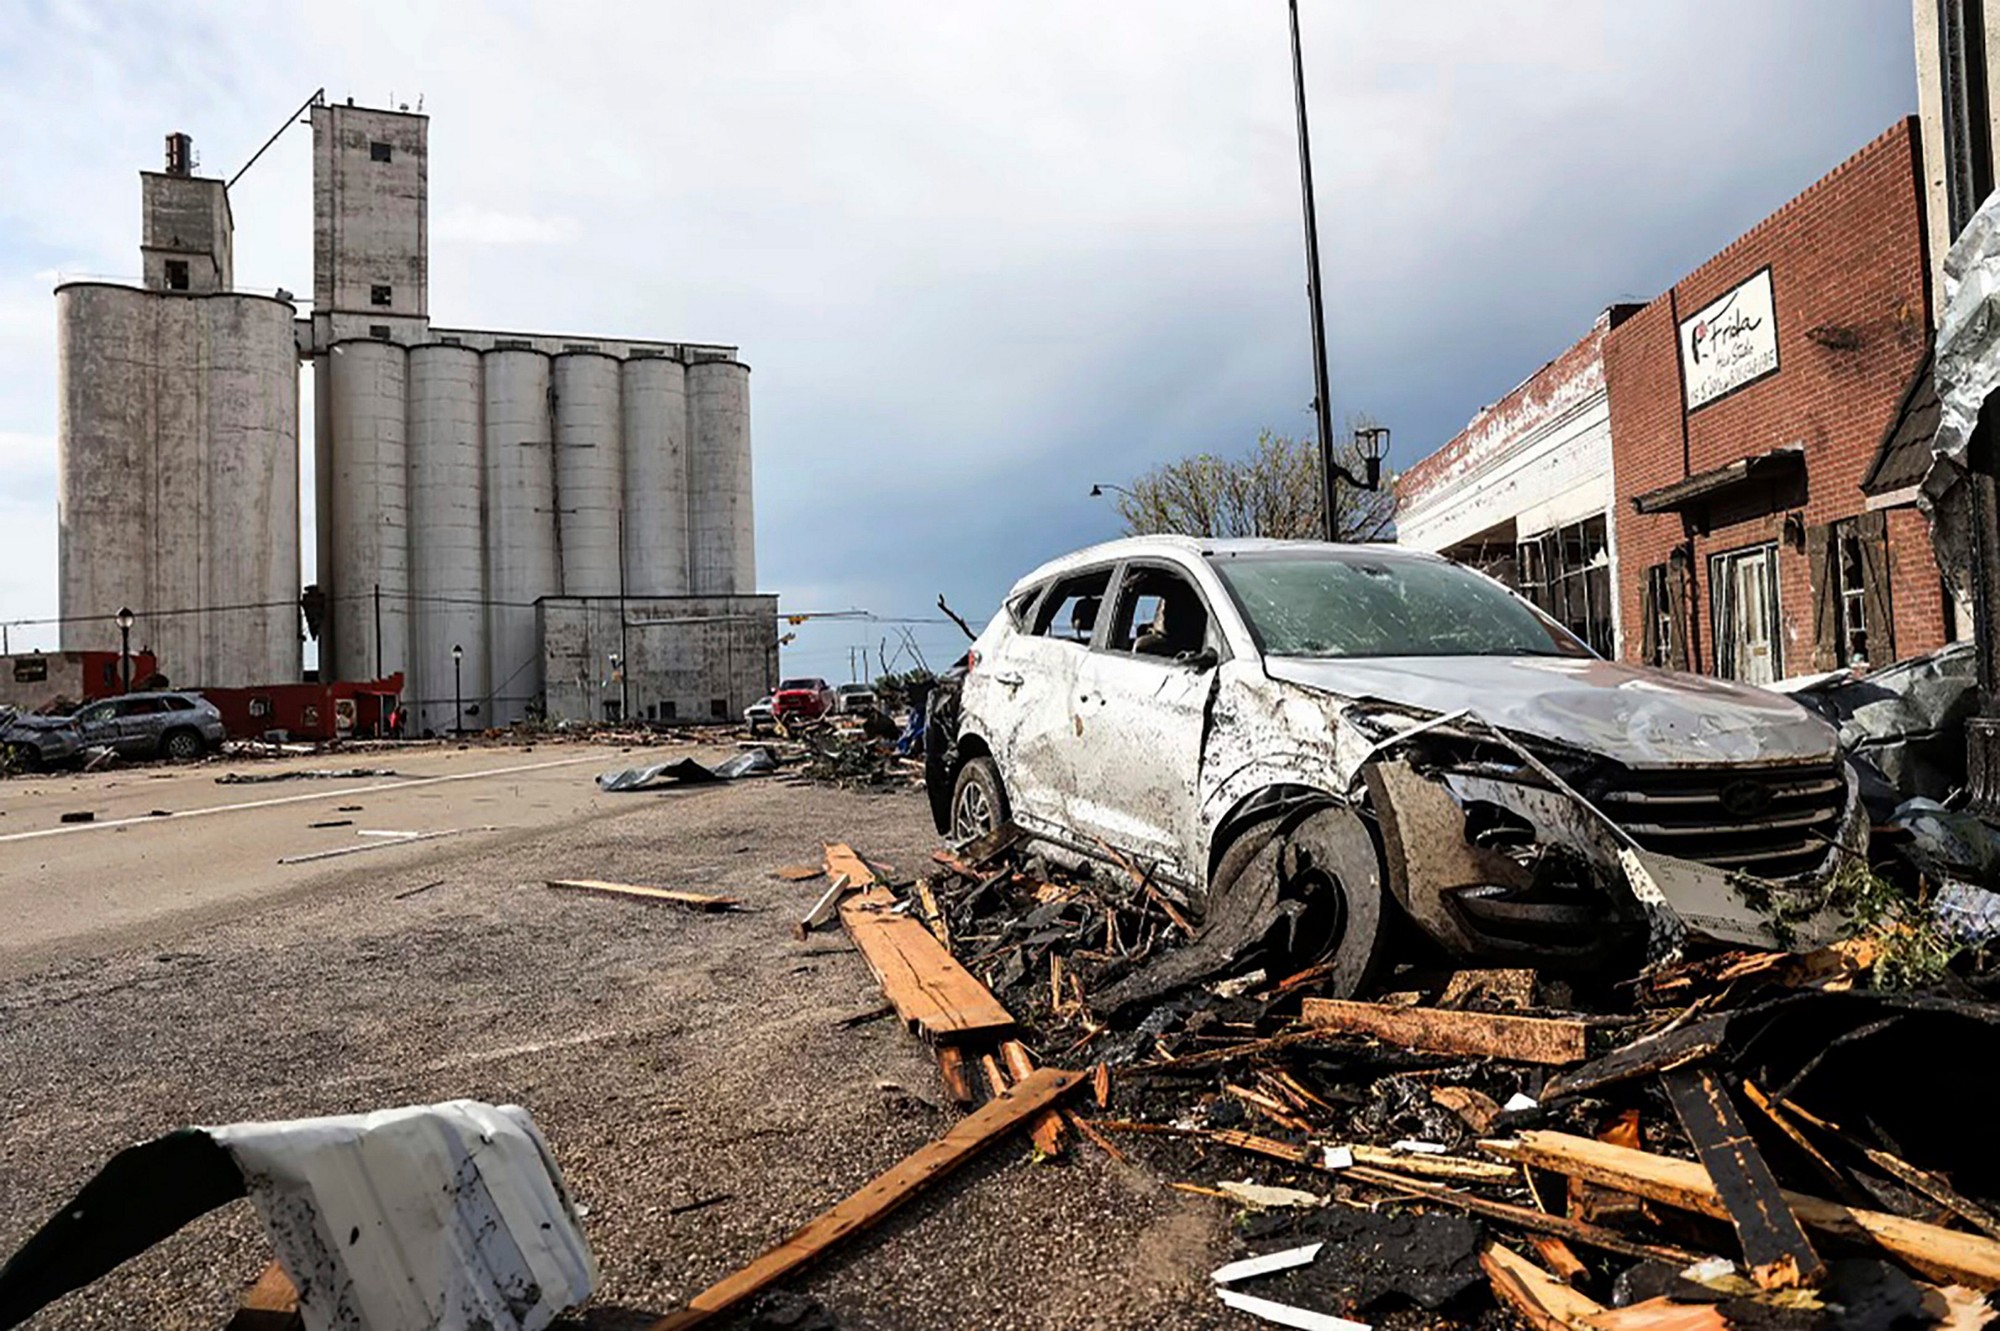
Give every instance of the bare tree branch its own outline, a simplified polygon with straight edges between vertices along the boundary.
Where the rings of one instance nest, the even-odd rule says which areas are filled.
[[[1115,503],[1129,535],[1173,533],[1221,538],[1254,536],[1284,539],[1319,539],[1322,534],[1322,495],[1318,450],[1312,442],[1279,436],[1266,429],[1245,457],[1225,458],[1203,453],[1166,463],[1132,481],[1130,496],[1119,495]],[[1386,539],[1392,532],[1394,516],[1393,476],[1385,475],[1380,490],[1363,491],[1342,482],[1336,489],[1335,529],[1339,541],[1363,542]],[[1357,475],[1365,470],[1352,442],[1336,446],[1335,459]],[[1350,417],[1348,438],[1355,427],[1372,423],[1368,417]]]

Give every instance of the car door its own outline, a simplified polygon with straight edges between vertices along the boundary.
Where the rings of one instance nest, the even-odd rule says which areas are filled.
[[[1068,734],[1071,723],[1068,703],[1077,670],[1087,656],[1113,569],[1107,566],[1058,579],[1034,607],[1032,616],[1017,629],[1000,634],[990,659],[980,660],[967,680],[967,713],[981,719],[1017,823],[1072,842],[1070,811],[1074,783]]]
[[[123,751],[119,741],[119,703],[115,700],[92,704],[76,714],[75,718],[84,746],[107,746]]]
[[[113,742],[122,754],[133,756],[147,756],[156,752],[165,710],[164,700],[157,698],[122,699],[117,705],[116,738]]]
[[[1078,833],[1149,861],[1165,876],[1187,883],[1199,882],[1198,789],[1206,711],[1215,685],[1222,641],[1206,601],[1186,572],[1164,561],[1132,561],[1122,568],[1103,635],[1078,666],[1070,698],[1069,750],[1074,789],[1069,815]]]

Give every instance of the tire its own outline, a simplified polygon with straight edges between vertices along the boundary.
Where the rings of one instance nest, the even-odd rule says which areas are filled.
[[[991,832],[1009,820],[1011,813],[997,766],[988,756],[977,756],[967,761],[960,769],[954,785],[951,806],[950,837],[953,842],[960,843]]]
[[[169,759],[178,762],[191,762],[203,756],[206,750],[206,746],[201,736],[193,730],[178,729],[167,733],[161,740],[161,753]]]
[[[1388,957],[1395,909],[1388,897],[1374,837],[1358,816],[1346,807],[1330,803],[1311,807],[1249,830],[1227,848],[1212,877],[1209,895],[1210,915],[1237,918],[1256,907],[1274,889],[1282,910],[1263,941],[1267,967],[1275,977],[1324,963],[1331,968],[1318,992],[1330,997],[1349,998],[1364,990]]]
[[[23,773],[36,773],[44,769],[44,763],[40,750],[32,744],[22,743],[7,745],[7,755],[14,769]]]

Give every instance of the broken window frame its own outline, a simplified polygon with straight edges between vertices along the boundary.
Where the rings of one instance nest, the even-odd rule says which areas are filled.
[[[164,276],[166,289],[173,291],[187,291],[191,289],[191,266],[188,260],[169,259],[164,261]]]
[[[1088,649],[1096,645],[1103,637],[1106,616],[1104,612],[1118,565],[1106,564],[1069,574],[1054,581],[1038,602],[1029,632],[1032,636]],[[1077,593],[1076,588],[1094,583],[1098,588],[1094,595],[1098,604],[1088,637],[1079,638],[1066,631],[1056,631],[1057,612],[1063,609],[1074,596],[1088,596],[1094,593]]]
[[[1174,654],[1141,653],[1136,650],[1137,635],[1130,632],[1128,600],[1135,596],[1133,585],[1140,578],[1168,577],[1177,581],[1202,612],[1203,620],[1199,644],[1186,650],[1216,649],[1219,638],[1214,610],[1195,581],[1186,570],[1167,562],[1151,560],[1132,560],[1120,565],[1114,584],[1117,593],[1111,599],[1111,616],[1096,650],[1166,664],[1174,663]],[[1136,595],[1158,595],[1140,592]]]
[[[370,291],[370,301],[372,306],[386,308],[392,307],[394,302],[393,293],[393,284],[371,284]]]
[[[1611,560],[1608,519],[1602,512],[1577,522],[1540,532],[1517,541],[1515,589],[1603,657],[1615,654],[1615,618],[1610,577]]]
[[[1881,664],[1895,660],[1891,565],[1887,545],[1886,515],[1878,511],[1863,513],[1807,529],[1807,549],[1814,601],[1815,631],[1814,664],[1817,669],[1835,669],[1870,663]]]

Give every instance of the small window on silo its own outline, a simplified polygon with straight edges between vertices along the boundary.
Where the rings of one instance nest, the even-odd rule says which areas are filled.
[[[676,719],[676,702],[669,700],[663,700],[660,704],[660,714],[663,719],[671,721]]]
[[[728,715],[727,699],[716,698],[711,700],[711,717],[718,719],[727,719]]]
[[[189,263],[184,260],[166,260],[164,264],[167,290],[188,290],[190,286],[190,272]]]
[[[392,161],[393,155],[392,144],[382,141],[371,141],[370,146],[371,161],[385,163]]]
[[[376,306],[386,307],[391,305],[393,300],[392,286],[386,284],[376,284],[371,286],[371,303]]]
[[[390,340],[392,333],[390,326],[384,325],[371,325],[369,331],[370,337],[379,340]]]

